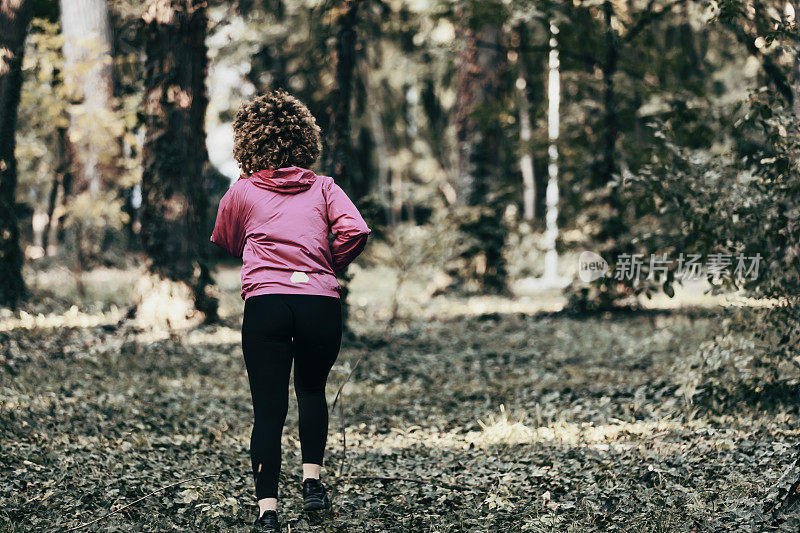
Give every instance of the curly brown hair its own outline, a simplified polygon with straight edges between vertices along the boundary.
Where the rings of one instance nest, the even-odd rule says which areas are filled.
[[[242,104],[234,120],[234,157],[239,164],[243,173],[248,175],[261,170],[273,170],[290,166],[309,168],[319,157],[322,147],[319,127],[314,117],[305,105],[297,98],[282,90],[277,90],[256,97]]]

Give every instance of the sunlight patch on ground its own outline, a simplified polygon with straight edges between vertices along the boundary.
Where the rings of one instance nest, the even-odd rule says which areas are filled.
[[[183,345],[190,345],[199,346],[209,344],[239,344],[241,341],[241,330],[237,328],[223,327],[216,327],[212,329],[206,329],[194,330],[188,333],[183,341]]]
[[[672,298],[661,292],[654,294],[649,298],[642,296],[638,299],[640,304],[644,309],[676,309],[689,306],[710,308],[717,307],[772,307],[780,303],[774,299],[745,297],[743,291],[714,294],[710,292],[712,287],[709,283],[703,280],[697,281],[686,281],[681,285],[677,284],[674,286],[675,294]]]
[[[84,298],[78,294],[75,274],[62,267],[45,270],[34,270],[27,267],[24,272],[26,283],[32,291],[43,290],[52,292],[63,298],[73,301],[83,301],[111,303],[121,306],[128,304],[132,300],[133,288],[135,282],[142,273],[141,269],[135,268],[124,269],[114,268],[97,268],[77,274],[85,288],[86,294]]]
[[[435,269],[426,268],[411,274],[398,292],[396,270],[387,266],[364,267],[356,263],[348,269],[352,276],[349,300],[354,328],[357,332],[364,322],[386,321],[391,317],[392,302],[397,292],[399,317],[429,318],[447,316],[476,316],[493,313],[532,314],[561,311],[567,301],[559,289],[544,289],[530,290],[524,279],[509,281],[515,296],[509,297],[484,295],[474,296],[442,295],[432,296],[438,286]],[[134,284],[143,274],[140,268],[121,269],[101,268],[79,274],[86,291],[85,297],[78,297],[75,276],[64,268],[42,271],[26,271],[26,280],[34,291],[39,290],[57,294],[61,297],[102,306],[114,305],[122,307],[132,302]],[[675,297],[671,298],[658,292],[650,298],[640,297],[639,302],[645,309],[675,309],[688,306],[709,308],[732,306],[760,307],[774,305],[773,302],[751,299],[737,293],[710,294],[710,285],[704,281],[694,281],[675,286]],[[240,295],[240,268],[236,265],[224,264],[215,269],[214,276],[220,300],[219,314],[224,319],[240,316],[244,305]],[[9,328],[7,317],[0,316],[0,328]]]
[[[468,432],[465,441],[480,446],[491,446],[505,444],[539,443],[553,441],[572,445],[620,441],[635,438],[647,438],[673,430],[686,430],[685,425],[665,420],[628,422],[622,421],[596,426],[589,423],[576,423],[559,420],[550,425],[536,428],[531,428],[511,419],[505,411],[501,410],[501,415],[489,417],[490,424],[481,423],[482,431]]]
[[[49,329],[69,327],[82,328],[87,328],[110,324],[117,324],[123,317],[123,312],[113,304],[109,310],[102,312],[88,313],[79,310],[77,306],[72,306],[65,314],[51,313],[46,315],[41,313],[34,315],[20,310],[17,317],[6,309],[0,317],[0,331],[9,331],[17,328],[30,330],[35,329]]]
[[[684,425],[669,421],[659,420],[657,421],[646,421],[628,422],[620,421],[616,423],[596,426],[586,423],[577,424],[564,421],[558,421],[551,425],[537,428],[531,431],[527,440],[522,440],[518,442],[534,442],[557,441],[568,444],[590,443],[623,440],[631,438],[647,438],[671,430],[685,430]],[[474,432],[468,435],[468,441],[478,444],[493,444],[497,439],[498,434],[503,435],[503,426],[497,427],[490,426],[480,433]]]
[[[389,434],[371,434],[365,425],[347,428],[348,447],[354,446],[377,450],[386,453],[393,453],[397,450],[421,446],[437,448],[468,449],[472,447],[488,448],[496,446],[541,443],[541,444],[598,445],[629,442],[635,440],[661,438],[671,431],[682,432],[692,429],[691,425],[683,424],[668,420],[639,421],[633,422],[618,421],[612,424],[594,425],[587,423],[574,423],[561,420],[549,425],[536,428],[529,427],[504,415],[489,418],[490,424],[481,423],[482,431],[471,431],[464,433],[457,430],[443,431],[413,425],[407,429],[391,428]],[[331,435],[331,441],[341,443],[341,434]]]
[[[109,437],[101,435],[72,434],[62,433],[49,438],[43,434],[38,434],[37,439],[48,442],[52,446],[64,447],[67,449],[74,448],[93,449],[118,452],[127,452],[133,449],[148,449],[156,447],[166,448],[186,446],[204,446],[209,444],[209,434],[213,434],[216,445],[223,443],[239,447],[243,447],[249,443],[249,435],[231,433],[229,427],[223,425],[211,428],[209,432],[201,433],[172,434],[156,436],[142,432],[129,432],[120,437]],[[24,442],[14,441],[8,445],[24,445]]]

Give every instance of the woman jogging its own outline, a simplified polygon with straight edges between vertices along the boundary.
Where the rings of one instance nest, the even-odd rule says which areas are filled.
[[[303,477],[302,491],[304,511],[320,511],[331,505],[320,476],[328,430],[328,408],[324,391],[328,375],[338,355],[341,337],[341,310],[335,273],[345,268],[363,249],[370,231],[353,203],[331,177],[319,176],[307,169],[318,159],[321,149],[320,129],[306,106],[287,92],[275,91],[243,104],[234,121],[234,154],[243,174],[221,200],[211,241],[242,260],[242,296],[245,301],[242,331],[242,347],[250,385],[254,415],[250,449],[259,513],[252,530],[258,533],[280,531],[277,513],[278,484],[281,461],[281,435],[288,407],[290,369],[294,362],[294,387],[298,404]],[[329,245],[329,232],[336,238]]]

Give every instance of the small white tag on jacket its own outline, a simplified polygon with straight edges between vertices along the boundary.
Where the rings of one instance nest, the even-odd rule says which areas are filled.
[[[306,283],[310,280],[307,274],[303,272],[296,271],[291,275],[290,280],[293,283]]]

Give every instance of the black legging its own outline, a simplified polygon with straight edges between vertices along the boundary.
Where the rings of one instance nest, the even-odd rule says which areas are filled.
[[[325,396],[325,387],[328,375],[338,355],[341,338],[341,301],[334,297],[300,294],[268,294],[253,296],[246,300],[242,330],[242,346],[250,384],[254,415],[254,423],[251,438],[251,456],[257,499],[277,497],[281,458],[281,435],[288,408],[288,386],[291,367],[294,359],[294,382],[299,414],[299,433],[303,463],[322,464],[328,429],[328,408]]]

